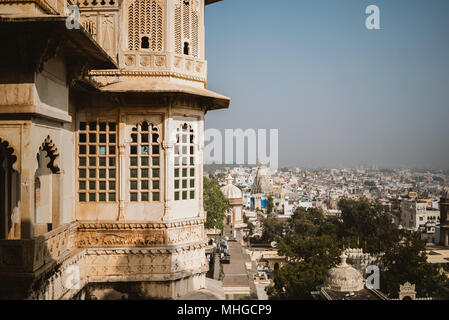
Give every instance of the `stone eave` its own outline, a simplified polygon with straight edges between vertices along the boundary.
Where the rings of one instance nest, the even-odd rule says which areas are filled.
[[[200,104],[204,105],[207,110],[212,110],[225,109],[229,108],[230,102],[230,98],[219,94],[207,89],[192,86],[185,84],[179,84],[174,82],[158,79],[147,81],[137,79],[133,80],[126,80],[114,82],[106,85],[103,85],[95,81],[92,77],[90,80],[86,79],[77,82],[80,88],[90,91],[94,91],[106,94],[113,94],[121,96],[139,95],[148,98],[159,96],[177,97],[190,96],[199,100]]]
[[[205,0],[205,5],[209,5],[214,3],[222,1],[223,0]]]
[[[15,55],[27,55],[27,58],[31,58],[36,69],[41,68],[43,63],[50,58],[57,52],[73,63],[82,62],[89,69],[104,69],[117,68],[117,64],[91,36],[81,25],[79,29],[67,29],[66,24],[67,17],[47,15],[48,16],[24,16],[18,15],[10,16],[0,15],[0,34],[4,40],[8,43],[11,48],[16,49]]]

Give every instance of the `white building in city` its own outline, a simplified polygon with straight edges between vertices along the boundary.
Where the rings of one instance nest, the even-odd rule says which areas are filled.
[[[426,231],[426,225],[428,222],[432,222],[439,226],[440,218],[440,211],[429,205],[428,201],[419,201],[407,199],[403,199],[401,203],[401,213],[400,220],[399,224],[404,228],[416,230],[420,229],[422,231]]]

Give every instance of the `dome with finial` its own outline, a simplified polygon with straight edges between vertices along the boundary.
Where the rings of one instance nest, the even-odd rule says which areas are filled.
[[[234,180],[231,174],[229,173],[227,179],[226,177],[227,184],[223,187],[221,188],[221,192],[224,194],[227,199],[241,199],[243,196],[242,192],[239,188],[234,185],[233,184],[233,180]]]
[[[328,271],[325,285],[330,288],[330,290],[338,292],[356,292],[360,291],[364,289],[364,279],[360,271],[354,268],[346,262],[347,256],[343,249],[341,256],[341,263]]]

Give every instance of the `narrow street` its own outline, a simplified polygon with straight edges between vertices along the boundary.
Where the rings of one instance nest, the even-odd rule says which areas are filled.
[[[229,253],[231,257],[229,264],[222,264],[224,276],[223,281],[223,286],[227,299],[257,299],[257,295],[255,287],[251,278],[250,277],[250,270],[247,270],[246,263],[251,263],[250,257],[246,254],[245,250],[240,243],[234,240],[229,226],[224,227],[225,234],[229,239],[228,243],[229,249]]]

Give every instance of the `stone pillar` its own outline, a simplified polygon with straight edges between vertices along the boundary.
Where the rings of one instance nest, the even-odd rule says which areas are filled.
[[[206,215],[204,211],[203,196],[203,170],[204,158],[203,160],[204,154],[204,117],[199,121],[198,136],[197,134],[198,139],[197,144],[198,144],[197,153],[195,159],[196,175],[196,179],[198,182],[198,187],[196,191],[197,193],[197,199],[199,199],[199,211],[198,216],[205,218]]]
[[[62,200],[61,193],[61,174],[59,173],[52,173],[51,177],[52,179],[52,184],[51,182],[52,190],[52,195],[51,200],[52,198],[51,209],[51,215],[52,229],[56,229],[57,227],[61,225],[61,198]]]
[[[118,192],[119,206],[119,212],[117,220],[121,221],[125,220],[125,207],[126,195],[125,191],[126,181],[128,166],[126,151],[126,145],[127,147],[126,138],[126,115],[120,114],[119,118],[118,129],[118,142],[119,146],[118,150],[119,154],[118,165],[120,169],[118,173],[119,176],[117,192]]]
[[[21,210],[21,239],[31,239],[34,235],[34,203],[33,199],[34,181],[34,173],[32,168],[34,168],[33,161],[35,161],[31,147],[30,139],[31,135],[31,124],[29,123],[23,124],[21,138],[22,138],[21,159]]]
[[[164,139],[162,146],[164,150],[165,157],[164,184],[164,215],[163,220],[166,221],[172,219],[171,214],[171,206],[174,200],[174,146],[176,142],[176,129],[173,125],[173,121],[170,108],[169,112],[166,116],[164,123],[165,124]]]

